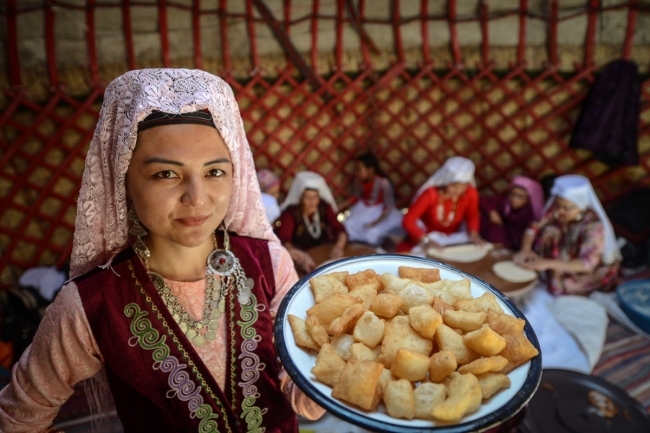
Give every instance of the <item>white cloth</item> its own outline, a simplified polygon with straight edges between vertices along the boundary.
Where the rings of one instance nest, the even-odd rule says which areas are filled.
[[[551,306],[555,299],[542,284],[537,284],[524,298],[517,301],[522,304],[520,308],[532,326],[540,344],[543,368],[559,368],[579,371],[587,374],[591,374],[591,367],[587,357],[576,340],[556,318],[552,311]]]
[[[576,340],[585,354],[592,371],[598,362],[602,353],[606,337],[608,322],[608,317],[605,308],[596,301],[583,296],[564,295],[555,299],[550,306],[554,316]]]
[[[474,186],[476,185],[474,176],[475,170],[475,164],[470,160],[466,158],[458,156],[454,156],[446,160],[444,164],[430,176],[418,190],[413,198],[413,203],[423,192],[432,187],[441,187],[453,183],[469,183]]]
[[[264,206],[267,218],[270,223],[272,223],[280,217],[281,211],[277,199],[273,196],[269,194],[262,192],[261,194],[262,198],[262,202]]]
[[[62,287],[66,280],[66,273],[57,270],[53,265],[49,267],[38,267],[29,269],[23,273],[19,279],[19,283],[21,286],[32,287],[36,288],[44,299],[51,301],[53,300],[56,292]]]
[[[549,209],[552,205],[555,197],[559,197],[570,201],[576,205],[582,210],[591,209],[597,214],[604,227],[605,237],[603,260],[604,264],[610,264],[622,258],[613,228],[610,221],[597,196],[590,182],[586,177],[579,175],[567,175],[558,177],[555,181],[551,190],[551,197],[547,202],[545,206],[545,211]]]
[[[392,208],[383,220],[378,224],[372,227],[365,227],[365,224],[376,221],[382,213],[384,208],[384,204],[368,205],[360,199],[350,210],[350,216],[343,222],[350,241],[364,242],[373,245],[381,245],[389,235],[403,235],[404,231],[402,224],[403,215],[398,209]]]
[[[320,199],[326,201],[332,208],[335,213],[338,212],[338,208],[333,196],[324,178],[320,175],[314,172],[308,171],[304,171],[296,174],[289,190],[287,196],[281,206],[282,211],[286,210],[289,206],[300,204],[303,194],[306,189],[310,189],[318,191]]]

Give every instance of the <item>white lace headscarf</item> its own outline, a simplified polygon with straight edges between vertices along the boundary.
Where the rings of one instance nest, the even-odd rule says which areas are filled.
[[[604,264],[610,264],[617,260],[621,260],[621,254],[617,244],[616,237],[612,225],[593,188],[590,182],[586,177],[579,175],[566,175],[558,177],[555,181],[551,190],[551,196],[545,206],[545,211],[549,209],[552,205],[555,197],[559,197],[570,201],[576,205],[582,210],[591,209],[597,214],[604,227],[605,241],[604,245],[603,260]]]
[[[284,201],[281,206],[281,210],[283,211],[290,206],[300,204],[303,194],[306,189],[310,189],[318,191],[320,199],[325,201],[331,206],[335,213],[338,211],[337,204],[325,179],[320,175],[314,172],[308,171],[304,171],[296,174],[293,180],[290,188]]]
[[[475,171],[475,165],[470,159],[458,156],[454,156],[446,160],[444,164],[429,177],[416,193],[412,201],[415,201],[423,192],[432,187],[442,187],[454,183],[469,183],[473,186],[476,186],[474,175]]]
[[[238,106],[230,86],[221,79],[204,71],[181,69],[146,69],[128,72],[114,80],[107,88],[96,129],[87,155],[78,202],[71,262],[71,277],[81,275],[101,265],[107,265],[129,242],[125,180],[125,176],[136,144],[138,124],[154,110],[176,114],[208,109],[216,126],[228,149],[233,163],[233,188],[225,220],[228,230],[245,236],[279,242],[268,221],[263,207],[252,154],[248,144]]]

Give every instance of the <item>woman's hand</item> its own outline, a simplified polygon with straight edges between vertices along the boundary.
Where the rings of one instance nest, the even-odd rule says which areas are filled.
[[[304,256],[302,268],[304,269],[306,273],[308,273],[312,271],[316,268],[316,264],[312,257],[307,253],[303,252]]]
[[[513,261],[518,265],[522,266],[529,262],[531,262],[539,260],[541,258],[531,250],[521,250],[513,256]]]
[[[432,248],[437,249],[439,250],[443,248],[441,245],[434,241],[430,240],[430,239],[427,235],[423,235],[418,244],[423,251],[426,252],[428,248]]]
[[[520,266],[529,269],[537,271],[545,271],[553,268],[554,261],[556,260],[540,258],[538,255],[537,258],[526,262],[520,263]]]
[[[495,210],[491,210],[488,215],[489,217],[490,222],[498,226],[503,226],[503,222],[501,217],[497,211]]]
[[[470,232],[469,235],[469,240],[473,243],[479,246],[482,246],[486,244],[486,240],[482,239],[478,232]]]
[[[312,271],[316,266],[316,264],[311,256],[306,252],[296,248],[287,248],[290,254],[292,259],[297,266],[302,269],[307,273]]]

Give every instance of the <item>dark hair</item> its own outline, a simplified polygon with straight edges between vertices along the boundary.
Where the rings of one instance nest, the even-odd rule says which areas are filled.
[[[365,152],[360,154],[356,157],[356,161],[361,162],[364,166],[369,168],[373,168],[376,174],[382,177],[386,178],[390,180],[380,167],[379,162],[377,158],[373,153],[369,152]]]

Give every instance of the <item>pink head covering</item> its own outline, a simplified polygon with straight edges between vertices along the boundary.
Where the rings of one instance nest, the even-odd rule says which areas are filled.
[[[539,220],[543,216],[544,200],[543,190],[540,183],[534,180],[524,176],[516,175],[511,182],[509,187],[511,188],[516,186],[524,189],[527,191],[529,198],[529,202],[532,208],[536,220]],[[506,208],[506,213],[509,213],[510,209],[510,205],[507,201]]]
[[[129,243],[125,181],[125,177],[137,139],[138,123],[155,110],[170,113],[185,113],[208,109],[215,124],[229,151],[233,164],[233,190],[225,220],[229,230],[245,236],[279,242],[266,217],[255,172],[253,157],[248,144],[238,106],[231,89],[222,79],[203,71],[182,69],[146,69],[128,72],[114,80],[107,88],[99,119],[87,156],[78,202],[71,262],[71,277],[83,274],[102,264],[109,264]]]
[[[280,183],[280,180],[278,176],[274,174],[271,170],[266,169],[262,169],[257,171],[257,176],[261,191],[264,192],[268,191],[270,188]]]

